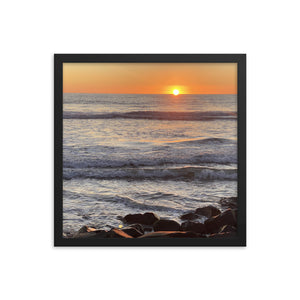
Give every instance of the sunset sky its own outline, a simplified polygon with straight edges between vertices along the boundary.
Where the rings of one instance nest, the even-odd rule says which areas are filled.
[[[63,93],[99,93],[150,94],[171,94],[177,88],[180,94],[237,94],[237,63],[63,63]]]

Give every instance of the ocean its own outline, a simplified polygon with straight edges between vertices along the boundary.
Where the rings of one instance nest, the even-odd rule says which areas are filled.
[[[84,225],[106,229],[120,225],[119,217],[131,213],[155,212],[161,217],[179,221],[180,215],[209,203],[221,208],[218,201],[223,197],[237,196],[237,95],[196,95],[124,94],[63,94],[63,231],[71,234]]]

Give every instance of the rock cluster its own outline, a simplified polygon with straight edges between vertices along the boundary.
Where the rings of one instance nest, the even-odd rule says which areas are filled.
[[[146,212],[143,214],[129,214],[121,218],[125,226],[121,228],[113,228],[110,230],[103,230],[86,226],[84,226],[72,236],[64,236],[67,238],[224,238],[235,236],[237,231],[237,197],[231,197],[229,198],[223,198],[220,200],[220,204],[224,211],[222,211],[211,205],[198,208],[194,211],[185,213],[179,218],[183,221],[181,224],[173,220],[162,219],[153,212]],[[201,218],[206,220],[204,222],[196,221]]]
[[[221,211],[217,208],[211,205],[199,208],[192,212],[190,212],[180,216],[180,219],[183,220],[193,220],[198,218],[202,216],[209,218],[217,215],[221,213]]]

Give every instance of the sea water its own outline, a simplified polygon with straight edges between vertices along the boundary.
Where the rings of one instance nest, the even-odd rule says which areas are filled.
[[[74,232],[84,225],[107,229],[122,224],[118,217],[131,213],[156,212],[160,217],[173,219],[178,221],[181,214],[211,203],[219,208],[219,198],[237,196],[237,95],[177,95],[129,94],[64,94],[63,99],[63,232]]]

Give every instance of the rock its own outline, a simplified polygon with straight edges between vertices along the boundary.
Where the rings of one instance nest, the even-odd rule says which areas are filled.
[[[107,234],[107,237],[110,238],[133,238],[133,237],[120,229],[113,228],[115,229],[111,229]]]
[[[180,229],[180,224],[173,220],[159,220],[155,222],[153,226],[154,231],[179,231]]]
[[[222,198],[220,201],[220,203],[223,207],[230,208],[234,209],[237,208],[237,202],[238,198],[236,197],[228,197],[226,198]]]
[[[137,223],[147,225],[151,225],[153,224],[160,219],[157,215],[151,212],[146,212],[148,213],[140,214],[129,214],[124,217],[125,222],[130,224],[133,223]]]
[[[96,231],[96,229],[91,227],[89,227],[85,225],[81,227],[73,236],[73,238],[81,238],[87,236],[88,236],[90,235],[84,235],[84,234]],[[90,237],[91,236],[92,236],[91,234]]]
[[[141,223],[143,218],[143,215],[141,214],[129,214],[127,215],[123,218],[123,221],[126,223]]]
[[[198,233],[202,233],[202,234],[206,233],[206,229],[205,225],[199,222],[188,221],[181,224],[181,230],[184,231],[190,231]]]
[[[142,231],[142,232],[133,227],[129,226],[129,227],[122,228],[121,230],[126,233],[132,237],[136,238],[144,234],[144,231]]]
[[[73,236],[73,238],[105,238],[107,235],[107,231],[103,230],[101,230],[86,226],[82,226]]]
[[[196,209],[195,213],[199,215],[202,215],[209,218],[217,215],[221,213],[221,211],[217,208],[211,205],[205,207],[203,207]]]
[[[221,226],[219,233],[232,232],[236,232],[237,229],[235,229],[237,228],[231,225],[226,225],[222,227]]]
[[[73,238],[73,236],[74,234],[70,232],[64,232],[63,234],[63,238]]]
[[[187,238],[206,237],[194,232],[173,231],[156,231],[158,232],[153,232],[145,234],[139,237],[140,238]]]
[[[181,220],[193,220],[199,217],[197,214],[190,212],[192,213],[189,213],[185,214],[180,217]]]
[[[128,226],[120,229],[124,230],[126,228],[134,228],[143,234],[144,233],[144,229],[142,225],[141,224],[137,224],[138,223],[134,224],[131,224]]]
[[[75,234],[84,233],[94,231],[97,229],[90,227],[89,227],[85,225],[79,229]]]
[[[217,233],[220,229],[222,227],[225,225],[230,225],[235,226],[237,225],[237,221],[236,210],[228,209],[227,210],[220,214],[211,218],[207,219],[204,224],[205,224],[206,229],[207,233]]]

